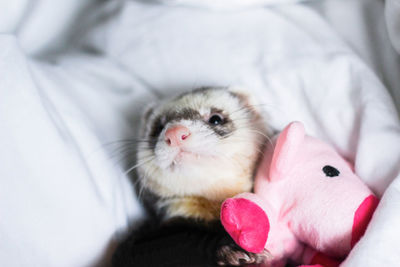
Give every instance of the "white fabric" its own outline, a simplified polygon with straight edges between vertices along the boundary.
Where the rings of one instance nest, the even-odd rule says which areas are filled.
[[[396,49],[399,54],[400,52],[400,15],[399,17],[400,11],[400,1],[398,0],[387,0],[387,4],[385,8],[386,21],[390,37],[393,45]]]
[[[85,19],[81,17],[91,17],[97,8],[93,7],[100,5],[101,0],[67,0],[14,0],[10,1],[6,0],[0,0],[0,33],[11,33],[17,36],[21,49],[26,53],[33,56],[45,56],[52,52],[56,52],[64,50],[69,45],[74,34],[79,34],[81,29],[85,24]]]
[[[170,5],[183,6],[190,6],[201,7],[219,10],[230,10],[239,9],[258,6],[271,6],[299,2],[306,1],[304,0],[245,0],[247,1],[240,0],[200,0],[202,1],[194,0],[153,0],[154,2],[158,2]],[[147,2],[153,1],[149,0]]]
[[[132,188],[118,161],[122,155],[107,153],[107,149],[115,153],[115,147],[105,146],[107,142],[121,139],[129,130],[128,123],[111,104],[113,99],[108,97],[97,78],[83,77],[69,69],[68,64],[62,69],[36,63],[29,63],[18,47],[14,38],[0,35],[0,160],[0,266],[99,266],[106,261],[114,245],[116,231],[127,227],[128,223],[141,218],[142,214],[141,208],[134,197]],[[80,63],[103,65],[101,69],[119,81],[112,84],[117,88],[127,80],[120,72],[116,73],[108,68],[109,63],[82,57]],[[133,95],[122,91],[116,94],[128,100]],[[103,84],[107,82],[107,78],[103,74],[102,79]],[[92,110],[96,112],[96,118],[91,117]]]
[[[400,56],[394,49],[400,41],[400,0],[394,0],[381,1],[371,0],[348,0],[344,1],[332,0],[326,0],[322,1],[311,1],[306,4],[321,14],[333,29],[375,72],[389,90],[395,101],[400,115]]]
[[[373,73],[331,30],[322,19],[308,8],[298,5],[284,5],[271,8],[247,8],[243,10],[216,11],[185,6],[127,1],[122,5],[111,3],[104,8],[107,20],[97,24],[92,31],[82,37],[82,43],[92,51],[103,52],[105,56],[77,53],[63,54],[50,64],[34,61],[26,57],[19,47],[19,41],[9,36],[0,36],[0,160],[0,266],[91,266],[106,262],[116,232],[126,230],[128,223],[141,218],[143,214],[136,201],[123,170],[127,167],[113,158],[115,147],[107,148],[106,143],[132,137],[141,108],[153,97],[207,85],[236,85],[248,87],[256,94],[273,127],[279,130],[292,120],[304,121],[308,133],[329,141],[346,157],[354,162],[357,172],[382,199],[365,237],[359,243],[342,266],[395,266],[400,260],[397,245],[400,241],[400,216],[397,212],[400,205],[400,125],[391,99],[383,86]],[[117,16],[115,12],[119,7],[122,12]]]

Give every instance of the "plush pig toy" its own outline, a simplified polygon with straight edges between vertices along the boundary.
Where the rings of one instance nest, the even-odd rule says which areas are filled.
[[[250,252],[259,253],[266,249],[272,255],[268,262],[272,266],[283,266],[289,258],[296,263],[310,264],[321,264],[325,266],[335,266],[348,254],[350,250],[363,234],[379,201],[353,171],[349,163],[345,160],[329,145],[315,138],[306,135],[303,125],[299,122],[293,122],[286,127],[277,139],[274,149],[267,149],[262,163],[256,176],[254,193],[244,193],[226,200],[221,207],[221,221],[226,230],[240,247]]]

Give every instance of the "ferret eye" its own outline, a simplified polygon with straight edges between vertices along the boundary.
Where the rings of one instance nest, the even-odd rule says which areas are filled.
[[[340,172],[335,168],[329,165],[327,165],[322,168],[322,169],[326,176],[329,177],[334,177],[339,176]]]
[[[218,114],[212,114],[208,120],[208,123],[212,125],[219,125],[224,123],[224,117],[223,119],[222,115]]]

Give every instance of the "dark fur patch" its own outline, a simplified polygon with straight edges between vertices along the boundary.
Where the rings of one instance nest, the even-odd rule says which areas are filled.
[[[173,122],[183,120],[197,120],[201,119],[201,117],[200,113],[196,110],[189,108],[183,108],[182,110],[176,111],[172,111],[168,112],[165,116],[165,123]]]
[[[175,220],[159,225],[149,222],[145,223],[142,227],[130,234],[126,240],[122,242],[113,255],[112,264],[113,267],[128,267],[137,266],[160,267],[174,267],[178,266],[193,267],[212,267],[217,266],[215,255],[220,242],[228,236],[218,222],[209,225],[199,224],[195,221],[176,219]]]
[[[216,267],[221,262],[229,264],[232,257],[231,251],[241,251],[243,255],[248,253],[238,247],[224,229],[219,221],[210,222],[206,224],[198,221],[178,218],[172,220],[159,225],[152,222],[147,222],[140,228],[130,234],[117,248],[113,256],[112,263],[112,267],[129,267],[136,266],[159,267]]]
[[[191,108],[185,108],[178,111],[170,111],[155,118],[150,130],[149,136],[150,141],[149,142],[150,148],[154,149],[156,145],[158,137],[164,128],[167,123],[176,121],[185,120],[204,120],[201,116],[198,111]],[[221,113],[224,117],[224,123],[220,125],[210,125],[206,123],[210,129],[212,129],[217,135],[221,137],[225,137],[232,133],[235,129],[233,122],[229,118],[228,114],[224,113],[223,110],[216,108],[212,108],[210,113]],[[239,98],[241,102],[245,100],[241,95],[228,91],[226,87],[201,87],[188,92],[184,93],[180,95],[176,98],[177,100],[190,94],[202,94],[206,95],[209,92],[215,90],[227,90],[232,97]]]
[[[223,123],[222,123],[218,125],[208,124],[208,127],[215,132],[218,136],[222,137],[226,137],[235,130],[235,128],[234,124],[227,113],[226,114],[223,110],[213,107],[215,108],[211,108],[211,114],[216,113],[221,114],[223,117]]]
[[[213,129],[214,133],[223,138],[229,136],[229,134],[233,132],[234,128],[233,124],[225,125],[212,125],[208,124],[208,126],[212,131]]]
[[[154,112],[154,108],[152,107],[148,107],[143,116],[142,120],[143,120],[147,121],[150,117],[150,115]]]
[[[154,149],[157,143],[158,138],[160,134],[164,128],[164,124],[162,122],[162,118],[163,117],[159,116],[158,117],[154,119],[153,123],[151,126],[149,134],[149,147],[152,149]]]
[[[149,142],[150,148],[154,149],[156,145],[158,137],[164,128],[166,123],[177,122],[181,120],[202,121],[204,120],[198,111],[191,108],[183,108],[182,110],[176,111],[170,111],[163,115],[161,115],[155,118],[153,123],[149,134],[150,140]],[[224,122],[220,125],[211,125],[205,122],[208,127],[216,134],[221,137],[226,137],[235,130],[234,124],[227,114],[223,110],[216,108],[212,108],[210,113],[218,113],[222,114],[224,118]]]
[[[196,120],[201,119],[199,112],[193,109],[189,108],[185,108],[179,111],[170,111],[165,114],[159,116],[155,118],[150,131],[149,136],[152,138],[156,138],[159,136],[166,124],[171,122],[183,120]]]
[[[201,116],[198,111],[195,110],[190,108],[185,108],[179,111],[170,111],[165,114],[157,116],[154,120],[152,125],[151,126],[149,134],[149,145],[151,149],[154,149],[157,143],[158,138],[160,134],[164,128],[167,123],[183,120],[198,120],[202,119]]]

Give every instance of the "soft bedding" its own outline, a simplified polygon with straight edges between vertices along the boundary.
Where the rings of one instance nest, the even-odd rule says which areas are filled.
[[[267,117],[266,121],[278,132],[290,121],[301,120],[310,134],[321,138],[335,146],[342,155],[355,164],[356,172],[382,199],[366,233],[342,265],[347,266],[396,266],[400,260],[397,245],[400,241],[400,212],[400,125],[392,100],[382,83],[373,72],[332,30],[319,15],[306,6],[286,4],[271,7],[255,6],[230,10],[212,9],[175,3],[164,5],[160,2],[126,1],[103,3],[92,20],[92,27],[87,27],[76,40],[81,47],[53,56],[51,61],[39,61],[27,55],[26,43],[21,47],[21,38],[14,37],[10,29],[0,36],[0,124],[0,266],[106,266],[115,243],[128,229],[145,216],[134,194],[126,171],[134,159],[132,150],[124,151],[123,147],[112,142],[134,137],[140,111],[146,103],[155,98],[206,85],[237,85],[249,88],[257,97]]]

